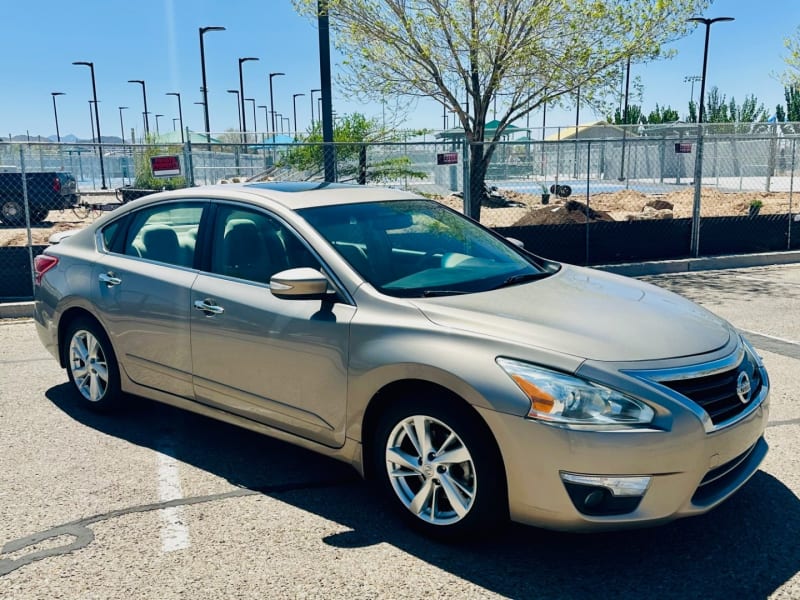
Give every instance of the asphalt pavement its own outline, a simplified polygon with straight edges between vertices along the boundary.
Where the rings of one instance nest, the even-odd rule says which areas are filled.
[[[460,545],[438,544],[408,531],[374,492],[345,465],[275,440],[141,399],[114,416],[97,415],[81,408],[56,361],[42,348],[30,319],[0,319],[0,598],[496,598],[800,598],[800,407],[797,400],[800,371],[800,264],[647,276],[648,280],[695,300],[745,330],[763,356],[772,380],[771,411],[767,437],[771,449],[760,470],[738,494],[709,514],[650,529],[600,534],[563,534],[514,525],[492,537]]]

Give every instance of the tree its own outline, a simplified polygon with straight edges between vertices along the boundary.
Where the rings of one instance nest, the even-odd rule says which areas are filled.
[[[636,124],[647,121],[643,118],[643,114],[641,106],[636,104],[629,104],[628,106],[627,119],[625,119],[618,108],[615,111],[613,119],[607,117],[608,121],[616,125],[631,124]]]
[[[413,178],[423,178],[427,174],[410,168],[410,159],[406,156],[386,156],[375,158],[376,154],[374,150],[367,155],[368,146],[382,142],[399,142],[399,134],[388,131],[379,124],[376,119],[370,119],[359,113],[336,118],[334,125],[334,138],[337,169],[340,181],[355,180],[382,182],[408,177]],[[316,122],[307,135],[302,138],[299,144],[292,146],[281,159],[280,166],[286,166],[305,172],[311,177],[324,170],[323,136],[320,123]]]
[[[316,17],[318,6],[326,7],[337,45],[346,58],[338,81],[347,91],[368,98],[397,97],[412,101],[421,97],[433,98],[456,113],[470,146],[471,215],[477,218],[480,213],[480,194],[491,157],[507,126],[547,102],[551,103],[581,88],[582,98],[598,97],[615,83],[620,63],[630,57],[637,62],[657,58],[664,44],[684,35],[690,29],[685,19],[702,12],[709,2],[705,0],[292,0],[299,12]],[[499,125],[490,140],[485,139],[486,116],[497,98]]]
[[[655,108],[648,116],[646,122],[649,124],[673,123],[679,120],[678,112],[670,107],[660,107],[657,103]]]
[[[800,84],[800,26],[794,32],[793,36],[784,38],[784,46],[788,53],[783,59],[789,69],[783,75],[784,82],[789,86],[796,86]]]

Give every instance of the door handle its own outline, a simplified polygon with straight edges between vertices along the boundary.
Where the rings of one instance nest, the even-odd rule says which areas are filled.
[[[121,279],[115,276],[111,271],[107,273],[101,273],[98,277],[101,282],[106,284],[109,288],[116,285],[119,285],[122,281]]]
[[[204,312],[208,316],[218,315],[224,313],[224,308],[216,304],[213,300],[209,299],[199,300],[194,302],[195,309]]]

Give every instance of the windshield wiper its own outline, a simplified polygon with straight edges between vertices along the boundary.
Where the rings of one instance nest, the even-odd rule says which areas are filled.
[[[444,290],[425,290],[421,293],[423,297],[435,297],[439,296],[460,295],[469,293],[471,292],[460,290]]]
[[[520,274],[509,277],[493,289],[498,289],[526,282],[533,281],[548,277],[553,273],[545,272],[539,272],[537,273],[532,273]]]

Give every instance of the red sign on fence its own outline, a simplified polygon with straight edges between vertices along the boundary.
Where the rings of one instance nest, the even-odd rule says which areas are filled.
[[[675,153],[685,153],[690,154],[692,151],[692,143],[684,142],[682,143],[675,143]]]
[[[173,156],[164,155],[160,156],[154,156],[150,158],[152,171],[154,177],[170,177],[179,176],[181,173],[181,168],[179,156]]]
[[[447,165],[458,164],[458,152],[448,152],[444,153],[437,153],[437,165]]]

